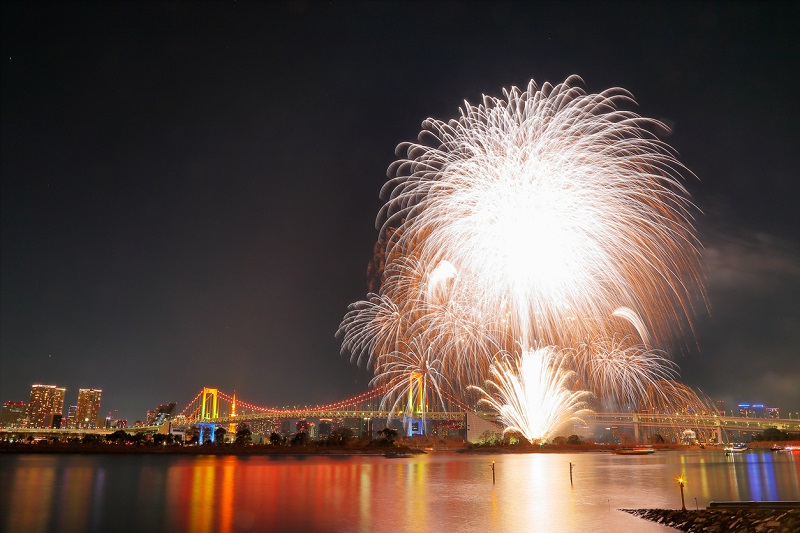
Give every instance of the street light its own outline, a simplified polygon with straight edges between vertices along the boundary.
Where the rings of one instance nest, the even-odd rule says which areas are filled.
[[[677,479],[678,483],[681,491],[682,511],[686,511],[684,493],[684,489],[685,481],[682,476]]]

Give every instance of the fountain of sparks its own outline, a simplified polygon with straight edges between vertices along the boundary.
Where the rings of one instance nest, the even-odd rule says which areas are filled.
[[[465,103],[456,121],[425,120],[418,142],[399,145],[407,156],[393,164],[380,196],[386,201],[378,217],[379,240],[371,267],[373,290],[364,301],[352,303],[337,333],[352,361],[375,371],[374,383],[392,383],[386,401],[395,405],[414,388],[453,392],[470,401],[480,398],[495,408],[506,423],[534,440],[549,436],[559,424],[579,416],[590,393],[599,404],[641,408],[656,404],[669,409],[685,408],[685,402],[700,401],[677,382],[675,364],[652,346],[681,337],[690,327],[695,303],[705,300],[699,270],[699,246],[692,223],[693,208],[681,180],[685,170],[669,147],[651,133],[651,129],[667,130],[664,125],[621,108],[634,102],[628,91],[613,88],[593,95],[580,88],[580,79],[574,76],[560,84],[504,89],[502,99],[485,95],[478,106]]]
[[[517,432],[530,442],[548,440],[558,429],[571,422],[583,423],[581,416],[586,411],[585,406],[590,392],[570,388],[577,374],[562,363],[568,354],[560,353],[550,346],[533,350],[525,350],[519,358],[506,357],[493,363],[490,369],[491,377],[485,381],[490,390],[474,387],[484,397],[481,401],[495,410],[506,427],[504,432]]]

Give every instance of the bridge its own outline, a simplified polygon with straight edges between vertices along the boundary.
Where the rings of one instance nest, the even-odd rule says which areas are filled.
[[[755,434],[770,428],[774,428],[789,432],[800,432],[800,420],[735,417],[720,416],[715,414],[667,414],[645,413],[595,413],[589,420],[597,424],[621,427],[632,427],[634,432],[634,440],[640,442],[645,434],[651,434],[663,429],[681,430],[690,429],[696,431],[698,435],[704,435],[708,441],[712,433],[718,442],[728,442],[730,433],[734,432]]]
[[[425,422],[454,422],[464,429],[467,440],[474,441],[485,431],[498,431],[496,414],[478,411],[449,395],[445,395],[444,409],[437,410],[426,404],[422,397],[408,397],[401,410],[391,411],[381,407],[381,401],[386,389],[377,388],[352,398],[325,405],[285,408],[264,407],[236,399],[236,394],[230,395],[216,389],[204,388],[181,412],[173,423],[177,428],[200,424],[229,425],[233,431],[236,424],[311,419],[360,420],[359,435],[369,430],[369,424],[362,421],[385,421],[392,419],[403,422],[409,435],[428,432]],[[716,414],[679,414],[628,412],[619,413],[597,412],[583,418],[586,425],[632,428],[635,442],[641,442],[654,433],[673,433],[678,439],[684,430],[691,429],[708,442],[713,435],[717,442],[728,442],[731,434],[759,433],[770,427],[789,432],[800,432],[800,420],[733,417],[720,416]],[[415,429],[409,425],[410,418],[423,423]]]

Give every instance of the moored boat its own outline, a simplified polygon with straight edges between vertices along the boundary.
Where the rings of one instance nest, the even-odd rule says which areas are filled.
[[[735,443],[725,447],[724,450],[727,453],[737,453],[746,451],[748,449],[746,444],[742,443]]]
[[[646,446],[639,446],[631,448],[621,448],[613,450],[613,453],[620,455],[646,455],[654,453],[655,451],[652,447]]]

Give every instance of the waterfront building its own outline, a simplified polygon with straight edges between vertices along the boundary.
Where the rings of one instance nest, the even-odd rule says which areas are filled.
[[[14,401],[6,401],[2,407],[2,412],[0,412],[0,428],[9,428],[22,427],[25,425],[26,415],[26,403],[23,401],[12,402]]]
[[[76,416],[76,429],[96,429],[98,418],[102,393],[101,389],[79,389]]]
[[[35,384],[31,386],[30,398],[27,408],[27,426],[34,428],[50,428],[53,422],[53,417],[55,414],[62,415],[66,389],[51,385]]]
[[[766,410],[766,418],[771,419],[780,419],[780,412],[779,408],[775,407],[767,407]]]

